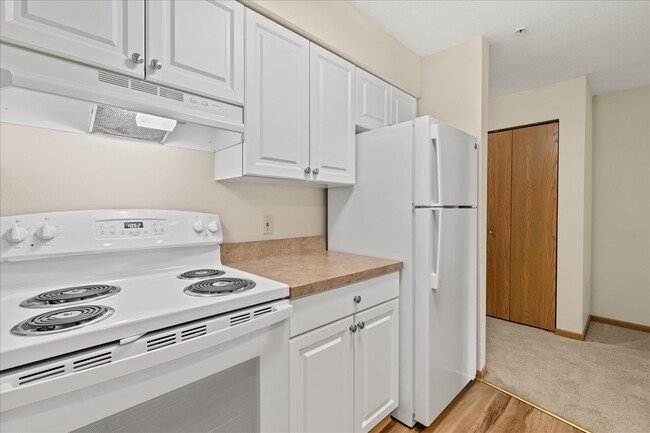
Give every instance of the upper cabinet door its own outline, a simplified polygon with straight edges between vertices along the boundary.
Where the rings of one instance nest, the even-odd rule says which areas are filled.
[[[393,125],[413,120],[416,118],[417,100],[416,98],[396,88],[391,86],[390,107],[391,105],[391,117],[390,124]]]
[[[313,181],[343,184],[354,184],[355,170],[355,66],[330,52],[314,44],[310,44],[310,161]]]
[[[0,3],[0,39],[11,43],[94,66],[142,78],[144,77],[144,0],[117,0],[71,1],[7,0]]]
[[[387,83],[361,69],[357,68],[356,73],[356,80],[357,84],[356,123],[357,127],[362,130],[369,130],[384,127],[389,125],[390,106],[390,92],[391,86]]]
[[[353,424],[354,390],[353,371],[354,351],[353,334],[350,328],[352,323],[352,316],[322,327],[290,340],[290,432],[295,433],[324,432],[350,432]]]
[[[355,422],[354,433],[366,433],[398,406],[398,358],[399,350],[398,299],[394,300],[369,309],[355,315],[355,322],[358,328],[355,337]]]
[[[244,174],[292,179],[309,179],[305,171],[309,166],[309,41],[247,8],[246,13],[246,75],[244,169]]]
[[[230,102],[244,104],[244,5],[234,1],[189,0],[157,0],[147,2],[147,79],[154,82]]]

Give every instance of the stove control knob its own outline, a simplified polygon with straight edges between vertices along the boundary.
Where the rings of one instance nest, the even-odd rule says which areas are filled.
[[[23,242],[28,236],[28,233],[26,229],[22,227],[17,223],[10,229],[6,232],[5,237],[9,242],[16,244]]]
[[[204,231],[204,226],[201,220],[197,219],[197,220],[193,222],[192,226],[195,232],[200,233]]]
[[[57,237],[58,232],[57,228],[49,223],[50,222],[44,222],[46,223],[42,226],[40,228],[37,232],[37,236],[41,239],[47,241],[53,239],[56,235]]]
[[[219,231],[219,227],[216,221],[212,219],[213,220],[210,220],[208,224],[208,228],[210,232],[215,233]]]

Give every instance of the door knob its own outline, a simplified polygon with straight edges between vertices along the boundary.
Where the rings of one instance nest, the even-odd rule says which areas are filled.
[[[144,57],[139,53],[133,53],[131,57],[131,60],[136,64],[142,64],[144,61]]]
[[[152,68],[156,70],[158,70],[162,69],[162,63],[157,59],[152,59],[150,63]]]
[[[491,235],[493,235],[494,234],[492,230],[490,230],[487,232]]]

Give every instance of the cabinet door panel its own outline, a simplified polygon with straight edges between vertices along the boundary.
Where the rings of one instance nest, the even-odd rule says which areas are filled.
[[[65,58],[142,78],[144,74],[144,64],[136,64],[131,59],[132,54],[138,53],[144,56],[144,0],[123,1],[119,0],[70,1],[6,0],[0,6],[0,38],[4,41]]]
[[[290,431],[296,433],[319,432],[350,432],[353,424],[353,394],[354,390],[353,371],[354,354],[352,333],[349,329],[353,322],[351,316],[332,324],[324,326],[308,333],[290,340]]]
[[[234,1],[183,0],[149,1],[147,11],[147,80],[192,92],[240,104],[244,103],[244,5]],[[162,69],[154,69],[150,63],[154,58],[162,63]]]
[[[354,184],[355,162],[355,66],[341,58],[314,44],[310,44],[310,165],[312,170],[317,169],[319,174],[311,176],[316,181],[349,184]]]
[[[384,127],[389,125],[390,104],[390,90],[391,86],[387,83],[361,69],[357,68],[356,73],[357,88],[356,123],[357,127],[362,130],[369,130]]]
[[[512,130],[490,133],[488,137],[488,178],[487,241],[487,277],[486,281],[487,301],[487,315],[508,320],[510,316],[509,309],[510,300],[511,252],[511,212],[512,150]]]
[[[398,355],[399,351],[398,336],[398,300],[396,299],[369,309],[355,315],[355,323],[363,323],[362,328],[357,331],[355,338],[355,432],[361,432],[366,433],[398,406]]]
[[[416,98],[398,89],[391,86],[390,99],[391,112],[390,123],[392,125],[414,120],[416,118],[417,102]]]
[[[293,179],[308,179],[304,171],[309,165],[309,42],[300,36],[248,9],[246,9],[246,102],[245,119],[246,131],[244,151],[244,174]]]

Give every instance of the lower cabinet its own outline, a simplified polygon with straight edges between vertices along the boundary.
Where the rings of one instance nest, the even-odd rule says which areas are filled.
[[[295,433],[316,432],[367,432],[398,406],[398,299],[393,299],[305,333],[290,340],[290,397],[291,401],[290,430]]]

